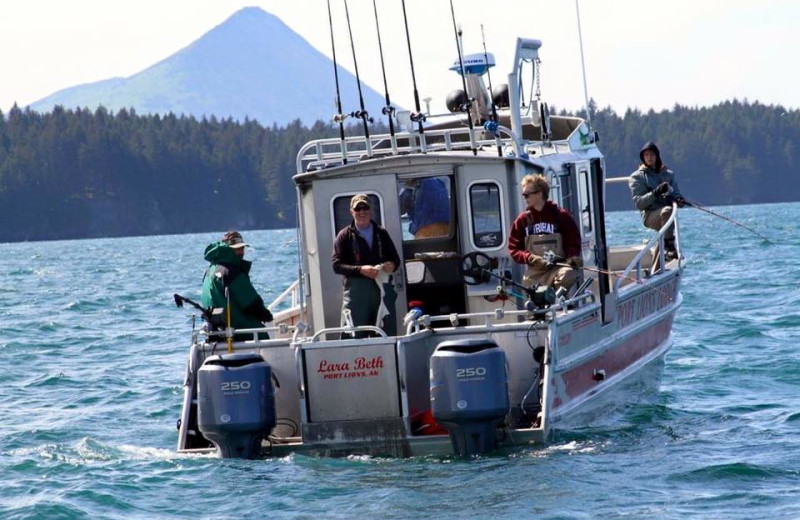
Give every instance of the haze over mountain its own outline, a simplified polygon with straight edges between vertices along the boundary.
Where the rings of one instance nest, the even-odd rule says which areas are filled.
[[[68,108],[87,107],[93,109],[100,105],[114,111],[131,107],[140,113],[170,113],[223,118],[230,116],[240,121],[247,117],[266,125],[277,123],[281,125],[299,118],[307,125],[319,120],[330,121],[335,111],[335,87],[332,61],[313,47],[278,18],[257,7],[249,7],[240,10],[185,48],[156,64],[128,78],[114,78],[61,90],[30,105],[35,111],[51,111],[56,104]],[[338,71],[342,94],[343,111],[347,112],[358,108],[358,96],[355,75],[339,66]],[[378,115],[384,103],[383,96],[362,82],[362,89],[366,106],[371,114]]]

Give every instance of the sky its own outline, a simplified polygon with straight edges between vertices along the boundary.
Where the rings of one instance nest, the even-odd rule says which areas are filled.
[[[800,0],[579,0],[588,95],[601,107],[609,106],[620,113],[630,108],[663,110],[675,105],[708,106],[736,98],[800,109],[800,69],[794,56],[800,46]],[[243,7],[256,6],[272,13],[324,54],[331,56],[331,38],[326,0],[0,0],[0,50],[0,110],[6,112],[16,102],[22,107],[63,88],[115,77],[129,77],[182,49]],[[482,24],[488,51],[494,54],[498,65],[492,69],[492,84],[506,83],[517,37],[541,39],[541,98],[557,108],[577,109],[585,104],[575,0],[453,0],[456,19],[463,30],[464,52],[483,53]],[[460,78],[447,68],[458,58],[449,0],[405,0],[419,97],[430,97],[433,112],[443,111],[447,92],[460,87]],[[389,93],[394,104],[413,109],[413,86],[400,0],[377,0],[378,12]],[[383,95],[383,79],[372,0],[347,0],[360,78]],[[342,0],[332,0],[336,54],[340,64],[354,71],[353,59]],[[329,82],[333,98],[335,92],[332,71],[320,71],[320,81]]]

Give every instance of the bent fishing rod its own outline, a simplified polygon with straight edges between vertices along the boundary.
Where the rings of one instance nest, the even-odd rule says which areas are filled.
[[[720,214],[710,209],[703,206],[696,202],[686,199],[686,206],[692,207],[716,217],[720,218],[734,225],[742,228],[757,236],[766,242],[773,243],[770,239],[751,228],[733,219]]]

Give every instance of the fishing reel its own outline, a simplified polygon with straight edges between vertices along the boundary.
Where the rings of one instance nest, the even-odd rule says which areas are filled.
[[[492,271],[499,266],[496,260],[481,252],[476,251],[464,255],[459,264],[459,274],[463,282],[468,285],[481,285],[489,282],[493,276],[505,284],[509,284],[524,292],[529,300],[524,304],[527,310],[532,311],[552,305],[556,300],[556,294],[552,287],[545,285],[535,285],[529,288],[517,283],[509,276],[502,276]]]
[[[365,110],[357,110],[350,113],[349,116],[355,118],[362,119],[371,124],[375,123],[373,118],[369,116],[368,112]]]

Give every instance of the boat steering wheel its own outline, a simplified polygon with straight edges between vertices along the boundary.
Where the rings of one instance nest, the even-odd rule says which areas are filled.
[[[459,274],[463,282],[468,285],[479,285],[488,282],[490,278],[490,273],[492,262],[489,256],[479,251],[475,251],[464,255],[461,260],[459,266]]]

